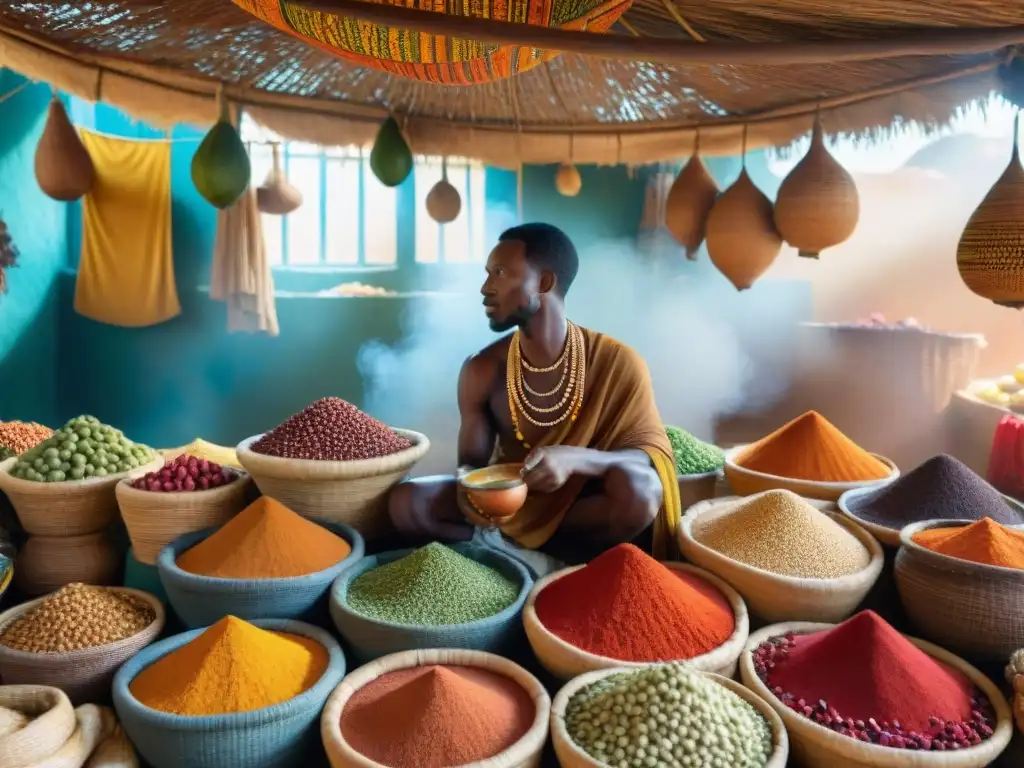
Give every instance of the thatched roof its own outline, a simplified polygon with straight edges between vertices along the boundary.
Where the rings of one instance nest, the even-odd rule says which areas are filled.
[[[1011,0],[637,0],[609,34],[617,47],[639,46],[658,62],[630,61],[628,52],[568,53],[515,77],[475,86],[438,86],[350,64],[261,22],[228,0],[111,0],[75,3],[58,0],[6,0],[0,13],[0,63],[88,99],[109,101],[159,126],[181,121],[209,122],[216,116],[214,95],[219,87],[258,121],[287,137],[330,144],[370,141],[382,117],[393,113],[404,125],[414,151],[435,154],[469,154],[507,166],[523,162],[648,162],[689,154],[698,125],[703,152],[736,152],[744,124],[749,125],[748,146],[783,145],[809,131],[815,109],[820,109],[827,132],[858,133],[885,130],[906,120],[934,127],[947,121],[965,104],[1001,88],[996,69],[1013,56],[1009,43],[1024,42],[1024,2]],[[361,7],[352,0],[338,0],[333,7]],[[564,44],[578,49],[582,31]],[[308,6],[332,6],[330,0],[309,0]],[[776,44],[752,48],[722,43]],[[934,42],[921,35],[935,30]]]

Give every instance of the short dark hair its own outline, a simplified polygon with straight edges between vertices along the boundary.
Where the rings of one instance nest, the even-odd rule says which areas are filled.
[[[560,228],[544,223],[526,223],[506,230],[498,238],[499,242],[518,241],[525,244],[525,259],[540,270],[549,271],[555,275],[557,293],[564,297],[577,276],[579,265],[578,252],[570,239]]]

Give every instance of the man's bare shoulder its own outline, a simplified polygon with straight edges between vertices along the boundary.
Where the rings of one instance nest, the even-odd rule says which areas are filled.
[[[488,375],[493,372],[495,368],[506,361],[512,334],[508,334],[468,357],[463,364],[463,371],[470,375]]]

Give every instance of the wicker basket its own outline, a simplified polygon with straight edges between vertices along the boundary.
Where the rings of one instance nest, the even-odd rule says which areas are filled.
[[[364,541],[358,532],[346,525],[320,522],[323,526],[347,541],[352,550],[345,559],[320,572],[295,577],[259,579],[234,579],[203,576],[182,570],[175,564],[180,555],[212,534],[214,529],[197,532],[180,537],[162,551],[157,562],[157,569],[171,606],[175,613],[189,629],[212,625],[228,614],[249,621],[260,619],[291,619],[322,623],[328,618],[326,607],[328,593],[339,574],[362,559],[365,549]]]
[[[0,708],[17,711],[30,720],[25,726],[0,738],[0,766],[22,768],[43,764],[62,748],[75,731],[77,724],[76,714],[66,694],[56,687],[29,685],[0,685]]]
[[[596,655],[577,648],[554,634],[543,625],[537,615],[535,604],[540,592],[552,583],[585,566],[576,566],[553,573],[538,582],[531,592],[523,609],[523,621],[527,637],[534,653],[544,668],[558,679],[567,680],[586,673],[612,668],[640,668],[649,666],[650,662],[632,662]],[[680,659],[697,668],[729,677],[735,676],[737,660],[746,642],[749,630],[748,612],[742,597],[733,588],[713,574],[688,564],[667,562],[666,567],[698,576],[717,588],[728,600],[735,616],[735,628],[731,637],[719,647],[709,652],[691,659]]]
[[[165,613],[162,602],[148,593],[119,586],[116,591],[130,594],[147,602],[154,612],[155,618],[147,628],[130,638],[101,646],[62,653],[36,653],[14,650],[0,644],[0,676],[5,684],[25,684],[54,686],[62,689],[75,704],[104,699],[109,693],[111,682],[118,668],[157,638],[164,627]],[[9,625],[40,604],[45,598],[39,598],[10,609],[0,615],[0,634]]]
[[[28,481],[11,476],[10,471],[17,459],[12,458],[0,463],[0,490],[6,493],[24,530],[30,535],[47,536],[79,536],[100,531],[117,520],[119,510],[114,488],[120,480],[131,475],[151,471],[163,466],[163,458],[159,457],[151,463],[127,472],[108,476],[54,483]]]
[[[341,647],[327,632],[304,623],[284,620],[260,620],[253,623],[262,629],[299,635],[314,639],[326,648],[329,654],[329,666],[319,681],[311,688],[293,699],[270,707],[243,713],[208,716],[181,716],[158,711],[142,705],[131,693],[129,685],[141,671],[199,636],[205,630],[196,629],[169,638],[153,645],[131,659],[118,671],[113,683],[114,705],[123,728],[151,768],[307,768],[310,755],[319,750],[318,723],[320,714],[328,697],[344,676],[345,660]]]
[[[747,469],[735,463],[735,458],[743,453],[750,446],[742,445],[728,450],[725,455],[724,471],[730,487],[736,495],[747,496],[770,490],[788,490],[804,497],[834,502],[838,500],[843,493],[853,489],[879,486],[895,480],[900,474],[899,470],[891,460],[876,454],[870,454],[888,466],[891,470],[890,476],[882,480],[851,482],[822,482],[782,477]]]
[[[368,539],[385,536],[392,531],[386,500],[390,491],[429,450],[430,442],[424,434],[407,430],[393,429],[414,444],[409,448],[394,454],[374,459],[340,462],[283,459],[255,453],[250,448],[262,435],[253,436],[240,443],[236,450],[240,462],[250,474],[262,493],[275,499],[304,517],[343,523],[352,526]]]
[[[900,532],[902,546],[895,560],[895,579],[905,611],[922,636],[969,657],[1003,661],[1022,645],[1024,637],[1024,570],[987,565],[954,558],[928,550],[913,541],[913,536],[920,531],[938,527],[953,527],[967,525],[974,521],[933,520],[909,525]]]
[[[735,561],[696,541],[692,533],[693,527],[700,516],[720,513],[745,500],[735,496],[698,503],[684,515],[678,535],[680,549],[686,559],[707,570],[729,583],[742,595],[751,613],[767,621],[796,620],[839,621],[851,616],[881,575],[884,562],[884,553],[879,543],[867,531],[833,510],[834,506],[826,502],[809,500],[811,504],[845,527],[863,544],[870,554],[869,565],[858,573],[833,579],[802,578],[779,575]]]
[[[563,686],[556,695],[552,707],[550,728],[554,750],[562,768],[611,768],[606,764],[596,761],[575,744],[568,733],[564,720],[567,707],[573,696],[582,689],[608,676],[632,670],[620,667],[592,671],[573,679]],[[774,748],[763,768],[786,768],[789,751],[789,739],[781,718],[765,701],[751,691],[729,678],[704,670],[702,673],[739,696],[756,708],[768,722],[772,731]]]
[[[715,497],[717,485],[722,475],[721,469],[705,473],[685,475],[678,475],[677,479],[681,501],[681,509],[684,511],[693,505],[702,501],[709,500]]]
[[[129,534],[136,559],[140,562],[153,565],[162,549],[180,536],[209,528],[218,527],[232,518],[246,506],[246,493],[249,482],[249,474],[241,471],[239,479],[218,488],[188,492],[152,492],[133,488],[129,482],[139,473],[116,484],[116,499]]]
[[[894,548],[901,547],[900,528],[890,528],[864,519],[858,516],[854,510],[863,500],[878,492],[879,488],[864,488],[849,491],[843,494],[838,501],[839,508],[842,513],[867,530],[882,544]],[[1010,507],[1020,511],[1023,520],[1024,518],[1024,505],[1003,494],[1003,498]]]
[[[476,667],[504,675],[518,683],[529,693],[535,704],[535,720],[525,735],[505,751],[488,759],[464,765],[459,768],[538,768],[541,764],[541,755],[547,739],[551,706],[551,701],[545,689],[535,677],[518,665],[502,657],[483,652],[461,649],[425,649],[388,655],[362,667],[347,677],[329,697],[321,718],[321,737],[332,768],[387,768],[357,752],[348,744],[341,733],[340,722],[345,705],[358,690],[387,673],[420,666],[440,664]]]
[[[107,532],[100,532],[81,536],[63,537],[32,536],[26,542],[17,558],[16,581],[18,588],[25,594],[31,596],[46,594],[70,583],[83,583],[101,586],[118,585],[122,563],[120,553]]]
[[[752,634],[740,659],[740,670],[742,683],[767,702],[780,716],[788,731],[794,760],[804,768],[977,768],[990,765],[1008,745],[1013,731],[1012,718],[1009,705],[1000,690],[982,673],[958,657],[930,643],[911,637],[906,638],[934,659],[963,672],[991,701],[998,719],[993,736],[978,745],[957,751],[925,752],[883,747],[858,741],[834,732],[794,712],[780,702],[757,675],[752,660],[753,651],[764,641],[791,631],[798,634],[829,629],[833,624],[787,622],[766,627]]]
[[[372,661],[388,654],[431,648],[458,648],[499,653],[513,649],[521,642],[520,612],[534,583],[530,574],[519,561],[489,548],[467,542],[450,545],[456,552],[495,569],[521,585],[517,600],[498,614],[480,620],[462,624],[429,626],[401,625],[377,620],[352,611],[347,604],[348,589],[353,580],[372,568],[392,562],[411,554],[414,550],[399,550],[367,557],[341,573],[330,591],[330,612],[334,625],[357,659],[362,662]]]

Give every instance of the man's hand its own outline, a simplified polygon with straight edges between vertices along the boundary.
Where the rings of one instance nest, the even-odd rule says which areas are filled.
[[[549,493],[559,490],[578,469],[579,449],[571,446],[547,446],[534,449],[527,457],[524,463],[524,480],[531,491]]]

